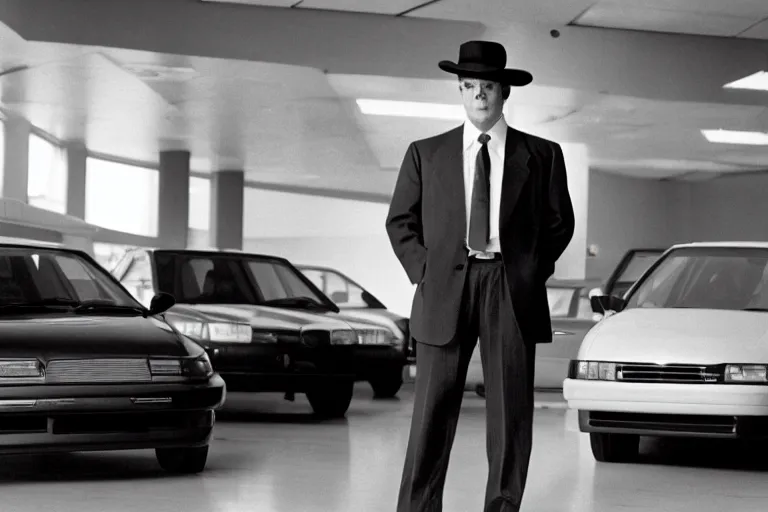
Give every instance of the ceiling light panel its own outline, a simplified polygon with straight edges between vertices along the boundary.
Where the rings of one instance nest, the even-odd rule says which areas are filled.
[[[394,15],[405,11],[424,3],[423,0],[367,0],[363,1],[357,0],[304,0],[296,7],[303,8],[359,12]]]
[[[702,130],[702,133],[709,142],[716,143],[730,144],[751,145],[768,145],[768,133],[761,132],[747,131],[717,130]]]
[[[200,0],[200,1],[209,3],[230,4],[237,4],[259,6],[282,7],[291,7],[299,1],[297,0]]]
[[[583,26],[671,33],[692,34],[719,36],[735,36],[761,20],[750,17],[739,17],[727,15],[711,14],[622,5],[610,2],[601,2],[596,4],[573,22],[574,25]]]
[[[768,71],[760,71],[753,74],[724,85],[725,88],[768,91]]]
[[[417,102],[383,100],[369,99],[357,99],[357,104],[363,114],[380,116],[407,117],[452,120],[463,120],[465,115],[463,106],[456,104],[448,104]]]

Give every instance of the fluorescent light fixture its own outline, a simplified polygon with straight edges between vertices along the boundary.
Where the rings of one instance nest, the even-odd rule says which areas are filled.
[[[702,130],[702,134],[706,137],[709,142],[718,143],[752,145],[768,145],[768,133],[761,132],[745,131],[715,130]]]
[[[758,72],[725,85],[724,88],[744,89],[768,91],[768,71],[760,71]]]
[[[451,120],[465,120],[465,115],[464,108],[460,105],[417,102],[365,99],[358,99],[356,101],[362,113],[370,115],[425,118]]]

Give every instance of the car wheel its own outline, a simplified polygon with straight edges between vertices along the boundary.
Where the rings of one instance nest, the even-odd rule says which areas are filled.
[[[480,397],[483,398],[487,397],[486,396],[485,387],[483,384],[478,384],[475,389],[476,394]]]
[[[590,433],[590,434],[590,442],[593,455],[596,460],[600,462],[612,462],[617,463],[633,461],[638,457],[640,435],[604,433]]]
[[[316,415],[326,418],[339,418],[344,417],[351,403],[354,389],[354,381],[319,385],[314,389],[306,392],[306,396]]]
[[[159,464],[165,471],[176,474],[194,474],[202,472],[206,466],[208,451],[208,445],[201,447],[169,448],[160,448],[156,449],[156,457]]]
[[[376,398],[392,398],[396,396],[403,384],[403,379],[402,370],[388,375],[378,376],[370,380],[370,383]]]

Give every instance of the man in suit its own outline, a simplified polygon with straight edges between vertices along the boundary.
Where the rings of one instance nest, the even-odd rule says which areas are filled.
[[[503,106],[513,87],[525,86],[533,80],[530,72],[506,68],[506,50],[495,42],[471,41],[461,45],[458,62],[440,61],[440,68],[457,76],[467,118],[464,124],[445,133],[410,144],[400,169],[386,223],[391,244],[411,282],[417,285],[410,320],[411,336],[417,344],[417,370],[413,416],[397,508],[398,512],[441,512],[443,489],[463,395],[468,365],[478,337],[486,391],[488,476],[484,511],[489,512],[519,511],[522,500],[532,446],[534,356],[536,344],[553,341],[545,284],[573,236],[574,219],[562,150],[558,144],[508,127],[503,115]]]

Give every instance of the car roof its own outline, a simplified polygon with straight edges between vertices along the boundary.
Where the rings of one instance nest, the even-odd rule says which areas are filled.
[[[722,248],[753,248],[768,249],[768,241],[721,241],[717,242],[692,242],[672,245],[671,249],[694,247],[701,248],[701,247]]]
[[[246,252],[241,250],[233,249],[219,249],[213,248],[207,249],[173,249],[152,248],[148,249],[143,249],[149,252],[162,253],[187,254],[192,255],[214,255],[237,256],[241,256],[288,261],[286,258],[279,256],[267,254]]]
[[[20,246],[39,249],[72,249],[69,247],[60,243],[43,241],[21,238],[0,236],[0,246]]]

